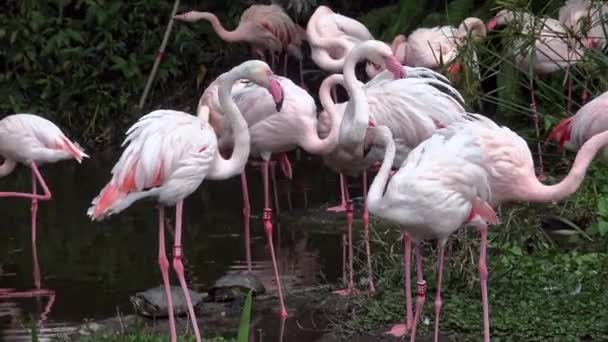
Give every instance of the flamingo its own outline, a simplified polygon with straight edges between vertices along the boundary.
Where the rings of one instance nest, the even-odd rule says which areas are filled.
[[[31,168],[32,188],[32,193],[8,192],[0,192],[0,197],[23,198],[31,200],[31,237],[33,260],[33,276],[36,288],[40,291],[40,274],[37,253],[36,242],[38,201],[47,201],[52,199],[52,194],[37,166],[47,163],[53,163],[63,160],[74,159],[80,164],[84,158],[89,158],[77,143],[72,142],[54,123],[40,116],[31,114],[12,114],[0,120],[0,157],[4,159],[0,167],[0,178],[7,176],[12,173],[19,163]],[[43,194],[39,194],[37,188],[39,183],[42,188]]]
[[[522,36],[533,34],[537,37],[532,45],[524,38],[520,38],[515,41],[512,48],[516,65],[523,70],[531,70],[535,74],[545,75],[568,68],[582,59],[584,53],[578,44],[569,44],[566,39],[567,33],[564,26],[557,20],[550,18],[536,18],[529,13],[506,10],[501,10],[487,24],[488,31],[505,25],[516,20],[522,24],[521,32]],[[533,85],[531,84],[530,93],[531,99],[530,108],[535,129],[539,166],[539,178],[544,179],[542,153],[540,139],[540,130]],[[571,99],[571,82],[569,82],[568,91],[568,110],[570,113]]]
[[[555,202],[566,198],[574,193],[581,185],[588,167],[598,151],[608,145],[608,132],[603,132],[595,135],[587,140],[580,148],[570,172],[561,182],[553,185],[544,185],[535,175],[535,170],[532,155],[526,141],[510,129],[504,126],[500,126],[488,118],[478,114],[467,114],[466,120],[457,121],[436,133],[448,136],[463,132],[474,137],[481,147],[483,154],[483,162],[488,170],[492,170],[488,175],[492,197],[490,201],[491,206],[495,208],[499,205],[513,201],[544,203]],[[480,256],[479,268],[481,285],[486,287],[488,274],[485,255]],[[487,294],[482,293],[484,316],[484,336],[489,336],[489,316],[487,302]],[[487,242],[482,238],[482,245],[481,250],[485,252]]]
[[[598,2],[594,2],[587,0],[567,0],[565,4],[559,9],[559,21],[568,29],[568,34],[576,39],[580,39],[580,43],[587,48],[598,48],[602,49],[606,46],[607,36],[605,23],[608,13],[608,5],[604,4],[600,6]],[[581,94],[581,101],[583,105],[587,102],[588,96],[587,90],[584,87]]]
[[[407,39],[397,36],[393,42],[393,48],[396,50],[402,50],[403,63],[412,66],[432,68],[438,68],[445,64],[453,63],[458,54],[459,46],[466,42],[466,38],[470,36],[477,40],[484,38],[486,35],[486,28],[484,23],[481,19],[474,17],[467,17],[457,28],[452,26],[445,26],[429,28],[420,28],[412,32]],[[455,74],[459,72],[461,68],[459,64],[455,63],[449,67],[448,72]]]
[[[215,31],[225,42],[246,42],[250,44],[253,54],[264,58],[266,51],[270,54],[271,63],[274,69],[274,53],[287,52],[284,61],[284,74],[286,74],[287,62],[287,53],[299,60],[299,70],[300,84],[303,85],[302,66],[303,55],[301,49],[301,45],[306,35],[305,30],[294,22],[279,5],[272,5],[252,5],[242,13],[238,27],[232,31],[225,30],[216,15],[210,12],[191,11],[173,16],[175,19],[188,22],[195,22],[201,20],[209,21]]]
[[[445,245],[449,236],[466,223],[471,223],[479,229],[484,240],[487,232],[486,221],[494,225],[497,221],[496,214],[487,202],[490,197],[490,187],[481,148],[474,138],[465,134],[455,134],[449,138],[439,135],[434,135],[420,144],[408,154],[407,159],[389,181],[389,176],[396,149],[389,129],[385,126],[377,126],[377,135],[386,145],[385,156],[379,171],[370,187],[367,201],[370,213],[403,226],[405,233],[409,235],[417,245],[421,240],[438,239],[438,253],[437,286],[435,301],[435,318],[434,341],[438,341],[438,327],[441,304],[441,286]],[[415,341],[417,323],[420,317],[424,300],[425,284],[422,272],[421,257],[418,246],[416,250],[418,284],[419,290],[415,315],[411,335],[411,341]],[[392,327],[390,333],[396,336],[403,336],[408,328],[406,323]],[[405,267],[407,274],[409,267],[407,253]],[[489,336],[485,341],[489,342]]]
[[[412,68],[404,67],[395,59],[389,46],[382,42],[370,40],[357,45],[346,58],[343,80],[350,98],[344,110],[344,117],[340,124],[339,152],[350,158],[360,158],[355,163],[363,166],[361,170],[365,170],[378,153],[371,153],[378,150],[371,148],[364,154],[369,137],[366,137],[368,125],[386,125],[391,129],[399,146],[399,160],[394,161],[397,167],[411,149],[431,135],[437,127],[458,119],[458,112],[464,113],[463,100],[459,93],[440,75],[426,68]],[[386,70],[364,85],[356,79],[354,68],[358,62],[364,58],[385,59]],[[352,217],[347,209],[350,278],[346,289],[336,292],[345,295],[355,292],[352,276]],[[369,251],[368,213],[365,206],[363,218],[370,290],[374,290],[371,272],[371,257]],[[411,71],[414,76],[401,79],[402,75],[406,75]]]
[[[242,78],[249,79],[268,90],[277,104],[281,105],[283,95],[280,85],[267,64],[261,61],[254,60],[245,62],[220,76],[219,97],[234,131],[235,147],[229,160],[225,160],[219,153],[216,135],[208,122],[209,110],[199,110],[198,117],[182,112],[170,110],[156,110],[139,119],[127,132],[127,136],[123,145],[128,145],[112,170],[112,179],[94,200],[87,213],[95,221],[101,220],[111,215],[121,212],[137,200],[149,197],[156,198],[159,204],[159,262],[169,309],[169,316],[172,341],[176,341],[176,333],[169,287],[168,266],[164,240],[164,226],[165,206],[176,206],[175,240],[173,250],[173,265],[184,293],[197,341],[200,341],[200,334],[185,279],[182,261],[182,247],[181,243],[183,200],[198,188],[205,179],[227,179],[242,172],[250,151],[249,136],[246,123],[230,96],[230,90],[235,81]],[[270,240],[272,257],[274,262],[274,251]]]
[[[577,151],[593,136],[608,130],[608,117],[605,112],[608,107],[608,92],[606,92],[581,107],[575,115],[562,120],[550,133],[546,141],[556,140],[558,146],[562,151],[564,147],[570,150]]]
[[[326,6],[319,6],[312,15],[309,20],[306,28],[307,40],[311,47],[311,56],[316,65],[328,72],[337,72],[342,70],[346,57],[352,48],[361,42],[374,39],[373,36],[363,24],[356,20],[340,14],[336,13],[330,8]]]
[[[583,0],[567,0],[563,6],[559,9],[559,20],[573,35],[581,40],[581,44],[589,48],[598,48],[602,49],[606,45],[607,35],[604,27],[606,18],[608,14],[608,5],[604,3],[601,6],[599,1]]]

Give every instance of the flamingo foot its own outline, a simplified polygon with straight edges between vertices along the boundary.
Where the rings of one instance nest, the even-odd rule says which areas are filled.
[[[407,324],[400,323],[402,324],[397,324],[393,326],[390,330],[386,332],[386,334],[391,335],[398,338],[404,336],[410,329],[405,325]]]
[[[343,202],[338,205],[333,207],[332,207],[325,209],[330,212],[334,212],[338,213],[341,212],[345,212],[347,208],[345,202]]]

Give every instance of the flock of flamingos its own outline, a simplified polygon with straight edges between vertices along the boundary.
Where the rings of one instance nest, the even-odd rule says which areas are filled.
[[[244,170],[249,157],[262,157],[265,204],[263,222],[272,257],[282,317],[287,317],[273,246],[268,177],[270,156],[276,156],[284,172],[291,176],[291,167],[285,153],[299,147],[311,154],[322,155],[327,165],[341,175],[342,203],[330,210],[348,212],[350,282],[342,295],[359,293],[352,281],[352,205],[343,175],[362,175],[366,186],[366,169],[378,170],[365,198],[364,227],[370,292],[374,292],[368,234],[368,212],[403,227],[406,305],[405,321],[389,331],[397,337],[409,332],[414,342],[426,290],[418,241],[438,240],[438,261],[434,340],[438,338],[444,246],[450,235],[466,223],[478,227],[481,237],[479,267],[483,309],[483,341],[490,342],[486,255],[487,224],[497,224],[496,206],[509,201],[552,202],[563,199],[577,191],[593,158],[608,142],[608,92],[595,98],[555,127],[548,138],[579,152],[569,174],[558,184],[545,186],[537,176],[531,151],[522,137],[482,115],[467,112],[465,101],[447,78],[432,69],[451,64],[447,72],[458,73],[462,68],[453,62],[459,48],[470,35],[479,40],[487,30],[518,20],[530,32],[537,23],[543,24],[534,48],[514,47],[516,63],[524,67],[530,62],[537,73],[549,73],[579,60],[586,50],[604,47],[607,39],[601,25],[601,12],[589,0],[568,0],[560,12],[560,20],[502,10],[486,24],[478,18],[467,18],[460,27],[419,28],[407,38],[400,34],[391,46],[375,39],[365,26],[322,5],[316,9],[304,31],[277,5],[252,5],[242,15],[238,28],[227,32],[213,13],[191,11],[174,17],[184,21],[208,20],[221,38],[230,42],[248,42],[253,51],[275,67],[275,55],[283,52],[300,60],[300,85],[275,74],[267,62],[251,59],[220,75],[202,94],[196,116],[175,110],[158,109],[140,118],[126,133],[125,149],[111,172],[112,178],[93,201],[87,214],[95,221],[123,211],[138,199],[153,198],[159,203],[159,263],[168,302],[172,342],[177,338],[169,288],[168,263],[164,238],[165,207],[176,206],[176,216],[172,266],[186,297],[196,339],[201,341],[182,266],[182,202],[206,180],[219,180],[242,176],[247,260],[251,268],[248,190]],[[32,170],[32,193],[0,192],[0,196],[31,199],[32,213],[32,237],[35,241],[37,203],[53,197],[37,166],[71,158],[80,163],[89,156],[50,121],[34,114],[13,114],[0,120],[0,177],[10,174],[20,162]],[[304,89],[301,74],[302,40],[311,46],[312,58],[321,69],[334,74],[326,78],[318,91],[323,109],[318,115],[313,97]],[[415,315],[412,309],[410,269],[412,241],[416,247],[417,294]],[[366,60],[367,84],[357,80],[355,65]],[[351,100],[336,104],[335,85],[344,86]],[[577,40],[562,39],[562,32],[577,32]],[[591,30],[582,31],[582,19],[591,19]],[[608,4],[599,8],[608,13]]]

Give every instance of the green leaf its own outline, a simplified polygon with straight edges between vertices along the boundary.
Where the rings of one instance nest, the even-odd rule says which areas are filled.
[[[252,301],[252,290],[250,290],[245,301],[245,302],[241,316],[238,332],[237,338],[237,342],[248,342],[251,315]]]
[[[598,212],[600,216],[608,218],[608,197],[601,197],[597,204]]]
[[[522,250],[519,246],[515,245],[511,247],[510,250],[511,253],[518,256],[522,256],[523,254]]]
[[[597,228],[600,235],[601,236],[605,236],[608,231],[608,222],[604,221],[599,221]]]

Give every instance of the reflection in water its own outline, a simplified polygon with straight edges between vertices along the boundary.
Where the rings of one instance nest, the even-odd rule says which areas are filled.
[[[40,203],[38,214],[38,248],[30,248],[29,205],[22,201],[1,200],[0,215],[4,224],[0,232],[0,341],[29,340],[30,321],[35,320],[40,341],[73,331],[84,318],[99,319],[115,316],[118,311],[127,314],[133,312],[128,297],[136,292],[160,285],[157,257],[156,215],[150,215],[156,209],[148,202],[137,203],[122,215],[100,223],[91,223],[85,215],[89,203],[106,179],[112,155],[99,155],[80,165],[63,164],[45,166],[41,171],[54,191],[54,201]],[[189,198],[184,207],[184,246],[185,250],[184,261],[187,280],[193,290],[204,291],[225,273],[246,270],[242,228],[240,181],[238,177],[229,181],[206,184]],[[289,290],[313,286],[321,273],[330,281],[335,279],[340,260],[339,235],[328,232],[323,223],[302,223],[286,225],[277,219],[275,233],[277,256],[289,308]],[[269,292],[274,293],[276,289],[269,249],[265,240],[261,217],[251,219],[253,272],[258,275]],[[312,340],[310,333],[299,332],[295,318],[281,323],[275,311],[263,317],[261,327],[265,341],[278,341],[283,333],[278,329],[283,327],[286,341]],[[0,180],[0,189],[12,188],[26,189],[30,181],[28,173],[18,172]],[[261,193],[260,177],[254,172],[251,176],[251,194]],[[42,268],[35,273],[38,257]],[[261,204],[261,198],[254,198],[251,202]],[[335,187],[319,185],[322,190]],[[254,213],[262,208],[251,208]],[[35,286],[39,277],[40,287]]]

